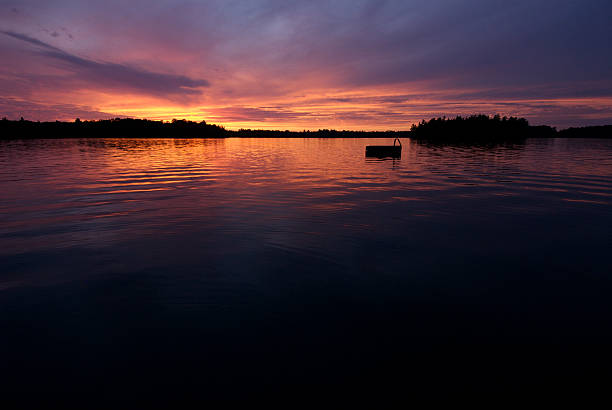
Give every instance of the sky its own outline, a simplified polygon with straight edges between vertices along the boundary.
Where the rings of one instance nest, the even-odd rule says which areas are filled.
[[[279,0],[144,1],[140,0],[0,0],[0,116],[11,119],[64,120],[130,117],[167,120],[183,118],[220,124],[228,128],[292,129],[403,130],[425,118],[482,113],[521,116],[533,123],[561,127],[612,124],[612,3],[608,0],[463,0],[371,0],[303,1]]]

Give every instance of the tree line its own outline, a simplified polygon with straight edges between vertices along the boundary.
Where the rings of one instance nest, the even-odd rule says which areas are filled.
[[[173,120],[169,122],[142,119],[124,118],[84,121],[77,119],[73,122],[38,122],[23,120],[14,121],[3,118],[0,122],[0,139],[27,138],[122,138],[160,138],[164,137],[183,138],[215,138],[238,137],[267,138],[408,138],[416,140],[448,142],[475,141],[512,141],[535,137],[600,138],[612,138],[612,125],[591,127],[574,128],[558,131],[552,126],[532,126],[525,118],[478,115],[465,117],[459,116],[452,118],[440,117],[422,121],[412,126],[409,131],[354,131],[321,129],[317,131],[290,131],[241,129],[237,131],[228,130],[221,126],[207,123],[203,121]]]

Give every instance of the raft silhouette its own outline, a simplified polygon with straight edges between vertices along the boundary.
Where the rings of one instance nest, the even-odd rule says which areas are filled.
[[[378,158],[391,157],[397,158],[401,157],[401,153],[402,147],[401,142],[397,136],[394,140],[393,145],[376,145],[366,146],[365,157],[374,157]],[[397,141],[399,145],[395,145]]]

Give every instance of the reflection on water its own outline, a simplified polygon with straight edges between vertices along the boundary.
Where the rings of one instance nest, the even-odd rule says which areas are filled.
[[[520,366],[537,357],[550,374],[567,375],[569,370],[602,370],[604,361],[596,348],[582,354],[597,356],[598,364],[579,362],[577,350],[593,340],[609,344],[611,270],[612,140],[528,140],[523,144],[492,146],[422,145],[405,141],[401,158],[365,158],[364,149],[381,141],[360,139],[68,140],[1,141],[0,145],[0,301],[3,350],[15,352],[9,365],[13,385],[25,383],[32,371],[39,375],[34,385],[70,390],[91,387],[73,374],[86,372],[95,383],[113,384],[117,377],[137,377],[142,384],[205,383],[224,388],[233,383],[303,385],[368,379],[368,372],[407,362],[421,371],[419,379],[410,381],[431,386],[432,363],[446,367],[444,379],[462,380],[468,354],[471,368],[502,378],[522,375]],[[567,358],[565,373],[553,356],[562,352]],[[180,372],[180,380],[166,378],[166,372]],[[407,348],[419,350],[418,358],[407,354]],[[474,384],[493,381],[475,378]],[[62,376],[53,379],[51,368]]]

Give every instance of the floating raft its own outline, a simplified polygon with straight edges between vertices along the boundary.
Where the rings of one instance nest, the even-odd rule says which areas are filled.
[[[375,157],[379,158],[390,157],[398,158],[401,157],[401,152],[402,148],[401,143],[398,138],[396,138],[393,145],[383,146],[385,145],[376,145],[366,146],[365,157]],[[397,141],[400,145],[395,145]]]

